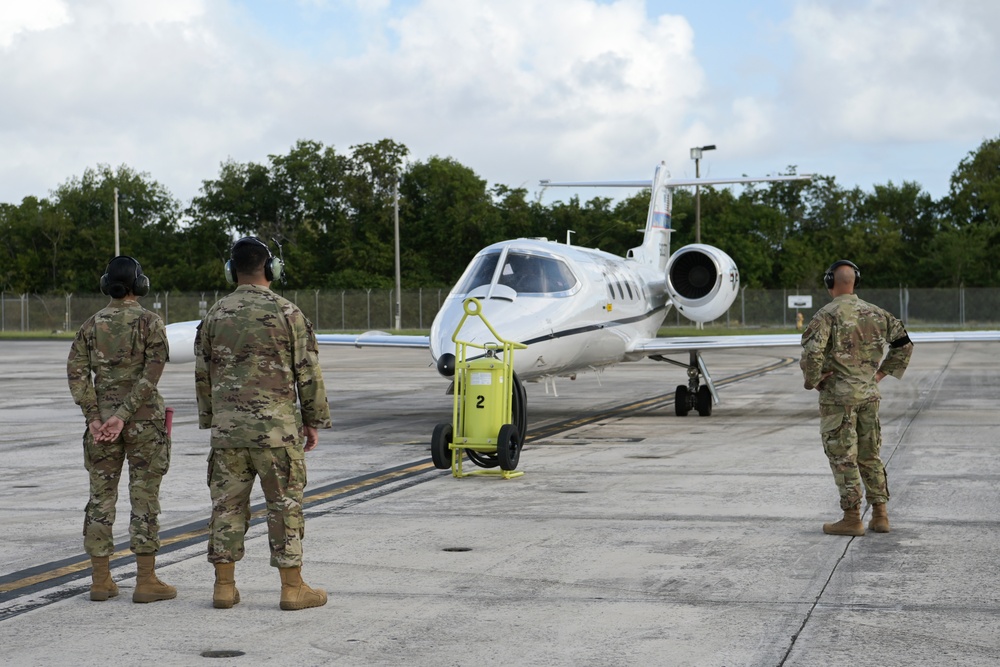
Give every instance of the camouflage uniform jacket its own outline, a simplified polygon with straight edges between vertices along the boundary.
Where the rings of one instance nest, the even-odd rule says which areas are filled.
[[[317,428],[331,428],[329,408],[319,361],[317,340],[310,323],[296,305],[262,285],[239,285],[236,290],[220,299],[209,311],[199,326],[195,342],[195,380],[200,429],[212,428],[211,447],[216,448],[301,446],[301,428],[303,424]]]
[[[164,420],[164,400],[158,392],[157,385],[168,358],[168,343],[164,325],[160,317],[133,300],[113,299],[109,304],[86,321],[77,333],[71,347],[67,363],[68,384],[74,400],[81,408],[88,423],[96,420],[103,422],[116,415],[123,421]]]
[[[821,383],[819,403],[823,404],[852,405],[880,398],[876,377],[878,371],[901,379],[910,359],[913,346],[901,321],[883,309],[859,299],[856,294],[845,294],[837,297],[815,314],[802,336],[801,342],[803,349],[800,365],[807,387],[814,387],[819,384],[823,375],[832,371],[832,376]]]

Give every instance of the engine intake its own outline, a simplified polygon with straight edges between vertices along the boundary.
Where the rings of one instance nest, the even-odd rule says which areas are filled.
[[[668,293],[676,309],[690,320],[703,323],[717,319],[727,311],[734,301],[739,289],[739,273],[734,261],[723,250],[704,244],[691,244],[680,249],[671,256],[666,266],[666,280]]]

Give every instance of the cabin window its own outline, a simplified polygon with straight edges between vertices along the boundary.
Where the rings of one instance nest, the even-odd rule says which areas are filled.
[[[453,290],[454,294],[466,294],[483,285],[489,285],[492,281],[500,255],[499,251],[475,257]]]

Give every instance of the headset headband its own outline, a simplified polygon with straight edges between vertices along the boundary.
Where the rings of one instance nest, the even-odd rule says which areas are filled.
[[[148,277],[143,273],[141,265],[135,258],[125,255],[120,255],[113,258],[108,264],[104,273],[100,279],[100,289],[103,294],[111,296],[112,287],[117,285],[123,287],[134,295],[140,297],[148,294],[150,286]],[[119,260],[126,260],[132,264],[132,275],[123,275],[122,267],[116,267],[112,276],[112,266]]]
[[[237,272],[235,267],[234,254],[237,248],[242,245],[257,245],[264,248],[268,254],[267,259],[264,263],[264,274],[266,279],[270,282],[281,280],[284,272],[284,264],[282,259],[275,257],[267,244],[257,237],[253,236],[246,236],[239,239],[232,245],[230,253],[230,258],[225,264],[224,270],[227,282],[234,284],[238,282]]]
[[[824,275],[824,282],[828,290],[833,288],[835,281],[835,270],[842,266],[850,266],[854,271],[855,277],[854,288],[857,288],[860,282],[861,276],[860,269],[852,262],[848,260],[838,260],[829,267]]]

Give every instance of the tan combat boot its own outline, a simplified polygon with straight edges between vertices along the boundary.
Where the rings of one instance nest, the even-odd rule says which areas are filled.
[[[872,515],[867,527],[878,533],[886,533],[890,532],[890,527],[888,518],[886,504],[872,504]]]
[[[280,602],[280,610],[295,610],[323,606],[327,601],[326,591],[322,589],[313,589],[303,582],[301,576],[301,567],[292,567],[288,568],[278,568],[282,582]]]
[[[239,592],[235,585],[234,573],[235,569],[235,562],[227,563],[215,563],[215,582],[213,596],[213,608],[226,609],[231,608],[240,602],[240,597]]]
[[[865,535],[865,529],[860,514],[860,508],[844,510],[844,514],[843,519],[835,523],[827,523],[823,525],[823,529],[824,533],[834,535],[861,536]]]
[[[138,603],[145,603],[176,598],[176,588],[168,585],[158,579],[154,571],[155,561],[155,554],[136,554],[137,574],[136,587],[134,591],[132,601]]]
[[[109,556],[99,557],[91,556],[92,570],[92,584],[90,590],[90,599],[93,601],[105,601],[110,598],[118,595],[119,591],[118,587],[110,575],[109,560]]]

